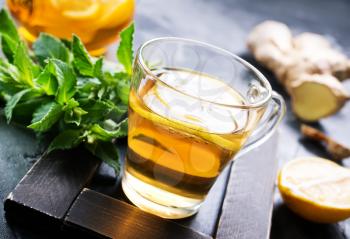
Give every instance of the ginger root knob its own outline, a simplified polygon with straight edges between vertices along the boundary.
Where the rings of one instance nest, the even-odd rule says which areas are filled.
[[[248,46],[256,59],[262,64],[275,73],[277,78],[285,87],[291,97],[292,106],[293,110],[297,117],[305,121],[316,121],[335,113],[341,109],[346,101],[350,99],[349,95],[340,81],[350,77],[350,60],[343,54],[331,46],[330,42],[324,37],[320,35],[312,33],[303,33],[293,38],[291,31],[285,24],[273,21],[265,21],[254,28],[248,36]]]

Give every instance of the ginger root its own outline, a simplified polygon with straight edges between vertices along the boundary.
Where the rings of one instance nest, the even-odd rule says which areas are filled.
[[[345,103],[350,97],[346,90],[340,81],[350,77],[350,60],[343,54],[331,46],[328,40],[324,37],[320,35],[311,33],[303,33],[293,38],[291,31],[285,24],[273,21],[265,21],[254,28],[248,36],[248,46],[256,59],[272,71],[273,71],[280,83],[284,85],[291,98],[292,108],[297,117],[305,121],[315,121],[335,113],[340,110]]]
[[[337,142],[329,137],[319,130],[304,124],[301,127],[301,131],[303,135],[314,140],[325,143],[327,150],[332,156],[335,160],[341,160],[345,158],[350,157],[350,148],[347,147]]]

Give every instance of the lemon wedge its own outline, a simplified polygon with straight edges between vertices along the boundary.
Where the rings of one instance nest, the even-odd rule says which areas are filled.
[[[297,214],[308,220],[320,223],[331,223],[343,220],[350,217],[350,170],[326,159],[315,157],[305,157],[289,161],[280,171],[278,177],[278,187],[285,202],[288,207]]]

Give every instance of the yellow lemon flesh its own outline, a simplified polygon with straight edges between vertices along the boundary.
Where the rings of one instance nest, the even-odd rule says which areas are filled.
[[[91,0],[77,1],[79,0],[51,0],[51,5],[61,10],[63,15],[66,17],[76,19],[85,19],[90,18],[88,19],[94,18],[96,17],[99,11],[100,6],[99,2]]]
[[[343,220],[350,217],[350,170],[340,166],[337,164],[326,159],[314,157],[306,157],[293,160],[287,163],[280,171],[278,177],[278,187],[285,202],[288,207],[297,214],[308,220],[320,223],[331,223]]]

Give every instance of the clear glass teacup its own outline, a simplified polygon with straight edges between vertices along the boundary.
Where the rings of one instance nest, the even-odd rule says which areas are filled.
[[[273,92],[268,81],[258,70],[241,58],[227,51],[208,44],[192,40],[177,38],[159,38],[147,42],[139,48],[134,64],[131,90],[129,100],[129,123],[128,146],[122,186],[127,197],[139,208],[162,217],[174,219],[187,217],[197,212],[216,179],[227,164],[239,155],[260,144],[272,134],[285,113],[285,104],[281,96]]]

